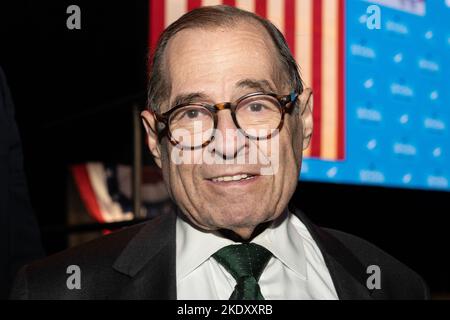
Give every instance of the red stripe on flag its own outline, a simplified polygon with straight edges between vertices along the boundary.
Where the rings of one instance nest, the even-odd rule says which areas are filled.
[[[312,86],[315,93],[314,96],[313,119],[313,133],[311,143],[311,157],[320,157],[321,145],[321,93],[322,63],[322,0],[314,0],[312,7],[313,38],[312,41],[312,67],[313,71],[312,80]]]
[[[223,0],[223,5],[234,6],[236,5],[236,1],[234,0]]]
[[[99,206],[92,186],[90,180],[87,170],[86,165],[73,165],[71,168],[72,173],[78,189],[81,197],[89,212],[98,222],[105,222],[103,217]]]
[[[188,4],[187,7],[188,11],[190,11],[201,6],[201,0],[188,0]]]
[[[150,25],[149,39],[150,51],[153,55],[153,51],[156,47],[158,39],[160,34],[164,28],[164,20],[165,0],[149,0],[149,15],[150,19],[149,23]]]
[[[285,17],[284,21],[285,23],[284,34],[292,55],[295,56],[295,29],[296,31],[295,24],[295,10],[296,0],[285,0]]]
[[[338,113],[337,156],[338,160],[344,160],[345,156],[345,0],[338,0],[338,50],[337,54],[338,58],[338,86],[337,91],[338,95],[337,99],[338,103]]]
[[[164,30],[164,20],[165,0],[150,0],[149,10],[150,24],[149,40],[150,48],[152,49],[156,48],[157,41],[162,30]]]
[[[260,16],[266,18],[267,16],[267,1],[265,0],[255,0],[255,13]]]

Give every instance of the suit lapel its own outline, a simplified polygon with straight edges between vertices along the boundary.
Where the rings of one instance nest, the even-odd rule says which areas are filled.
[[[145,224],[139,232],[128,244],[114,263],[113,268],[117,271],[129,277],[130,281],[122,289],[118,298],[125,299],[176,299],[176,236],[175,232],[176,220],[176,213],[171,213],[160,216]],[[314,225],[300,210],[290,207],[290,212],[296,215],[305,225],[321,251],[329,271],[339,298],[343,300],[352,299],[374,299],[371,295],[372,291],[364,285],[367,278],[366,270],[359,260],[337,239],[328,232]]]
[[[176,273],[175,269],[176,257],[176,241],[175,234],[176,216],[173,212],[158,217],[147,223],[144,226],[129,243],[114,263],[113,268],[119,272],[130,277],[130,281],[121,291],[119,299],[176,299]]]
[[[371,296],[372,292],[365,285],[367,277],[366,270],[362,263],[337,239],[328,232],[316,226],[299,210],[290,206],[290,211],[298,217],[305,225],[321,251],[329,271],[339,298],[342,300],[357,299],[362,300],[374,298]]]

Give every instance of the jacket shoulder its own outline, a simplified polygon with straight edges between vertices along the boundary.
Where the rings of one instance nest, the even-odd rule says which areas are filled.
[[[381,288],[384,293],[386,298],[399,299],[430,299],[429,289],[426,283],[420,275],[404,264],[383,250],[366,240],[354,235],[333,229],[325,228],[320,229],[336,239],[366,268],[370,266],[379,267],[381,282]],[[367,269],[367,276],[373,275],[373,269]]]
[[[95,292],[101,297],[105,296],[101,289],[111,287],[115,281],[120,280],[116,271],[115,273],[112,267],[114,262],[132,238],[147,224],[153,221],[149,221],[128,227],[83,244],[35,261],[23,267],[17,274],[11,294],[11,299],[50,299],[95,298]],[[68,290],[68,279],[76,268],[81,273],[81,286],[90,290]]]

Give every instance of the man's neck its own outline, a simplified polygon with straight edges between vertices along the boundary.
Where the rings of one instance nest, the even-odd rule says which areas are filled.
[[[235,242],[247,243],[249,242],[264,231],[265,230],[271,225],[273,221],[268,221],[258,225],[253,231],[249,238],[247,239],[242,238],[242,237],[233,231],[228,229],[219,229],[218,231],[222,236]]]
[[[282,223],[286,219],[288,215],[288,210],[286,209],[280,216],[273,220],[266,221],[256,226],[251,234],[248,238],[244,238],[237,233],[232,230],[224,228],[213,231],[202,230],[201,228],[193,224],[183,213],[179,208],[177,214],[180,218],[193,227],[203,232],[212,232],[217,234],[225,238],[235,242],[246,243],[250,242],[259,235],[264,232],[267,228],[271,227],[275,227]]]

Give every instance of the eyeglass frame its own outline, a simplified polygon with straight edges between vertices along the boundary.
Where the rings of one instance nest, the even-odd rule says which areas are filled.
[[[168,137],[171,144],[175,146],[180,145],[180,143],[174,139],[171,133],[169,123],[170,117],[175,111],[187,106],[197,106],[206,108],[212,115],[214,124],[213,128],[214,132],[217,128],[218,120],[217,112],[219,111],[229,109],[235,126],[248,138],[254,140],[266,140],[271,138],[273,134],[271,133],[265,137],[256,137],[246,134],[245,130],[241,128],[236,118],[236,107],[244,100],[256,96],[262,95],[263,96],[269,96],[276,99],[279,105],[281,116],[280,122],[278,126],[275,130],[277,132],[281,130],[283,126],[285,113],[294,105],[300,94],[293,90],[289,95],[281,95],[270,92],[268,93],[259,91],[247,94],[241,97],[234,102],[224,102],[215,104],[199,103],[194,103],[190,102],[177,105],[162,114],[155,112],[153,112],[157,121],[165,125],[164,129],[159,129],[157,133],[159,142],[164,136]],[[210,139],[198,146],[184,147],[182,148],[193,150],[203,148],[213,141],[215,136],[213,133]]]

